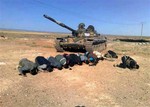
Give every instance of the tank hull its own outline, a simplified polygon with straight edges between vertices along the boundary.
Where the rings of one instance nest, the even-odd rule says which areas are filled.
[[[99,37],[84,37],[80,38],[72,37],[65,37],[63,38],[56,38],[55,42],[55,44],[56,42],[55,47],[58,52],[62,52],[67,50],[72,51],[80,50],[85,51],[91,52],[92,51],[98,51],[100,52],[106,49],[107,47],[107,40],[105,39],[103,39]]]

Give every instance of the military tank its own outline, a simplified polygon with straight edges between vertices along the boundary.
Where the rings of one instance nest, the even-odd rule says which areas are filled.
[[[64,37],[56,38],[55,41],[55,48],[57,51],[58,52],[62,52],[67,50],[71,51],[75,51],[77,50],[82,51],[80,50],[84,51],[88,51],[89,52],[94,51],[98,51],[100,52],[106,49],[107,45],[107,38],[98,34],[95,32],[92,36],[88,34],[86,31],[84,36],[78,36],[79,32],[76,30],[75,30],[68,26],[63,23],[59,22],[52,18],[44,14],[43,16],[47,19],[61,26],[62,27],[67,29],[71,31],[73,35]],[[94,28],[93,25],[92,27]]]

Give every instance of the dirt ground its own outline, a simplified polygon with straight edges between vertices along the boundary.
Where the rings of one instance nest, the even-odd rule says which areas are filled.
[[[144,44],[140,45],[136,43],[132,43],[113,41],[108,41],[108,48],[103,53],[110,49],[118,53],[119,58],[112,62],[107,60],[101,61],[95,66],[89,66],[85,64],[81,66],[76,65],[70,71],[69,69],[57,70],[56,69],[50,73],[40,73],[34,76],[29,74],[25,77],[19,76],[16,67],[18,63],[21,58],[27,58],[32,61],[34,61],[35,57],[41,55],[45,57],[52,56],[64,53],[58,53],[54,48],[54,42],[55,34],[45,33],[8,32],[0,31],[0,95],[0,107],[73,107],[77,106],[94,107],[150,107],[150,50],[150,44]],[[129,55],[135,59],[138,63],[141,69],[135,70],[124,69],[113,67],[113,63],[114,64],[120,63],[120,59],[124,54]],[[112,37],[108,37],[112,39]]]

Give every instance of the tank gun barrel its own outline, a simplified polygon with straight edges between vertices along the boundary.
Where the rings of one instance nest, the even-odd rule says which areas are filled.
[[[60,22],[55,20],[55,19],[52,18],[44,14],[43,16],[47,19],[48,19],[53,22],[61,26],[62,27],[63,27],[71,31],[72,31],[72,33],[77,31],[73,29],[63,23]]]

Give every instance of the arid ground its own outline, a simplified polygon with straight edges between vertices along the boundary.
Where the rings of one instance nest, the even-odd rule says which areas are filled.
[[[60,34],[56,35],[55,33],[25,32],[9,31],[0,31],[0,107],[73,107],[77,106],[94,107],[150,107],[150,44],[143,44],[139,45],[138,43],[121,42],[117,41],[111,41],[118,37],[114,36],[108,36],[108,49],[102,52],[104,54],[108,50],[113,50],[118,54],[119,58],[114,61],[109,61],[107,60],[101,61],[95,66],[89,66],[85,64],[81,66],[76,65],[71,70],[67,69],[59,70],[55,69],[52,73],[39,73],[36,75],[27,74],[27,77],[23,77],[18,75],[18,71],[16,68],[20,59],[24,58],[28,58],[29,60],[34,61],[35,57],[40,55],[46,57],[50,56],[54,56],[58,54],[64,54],[56,52],[54,45],[54,38],[60,36],[65,36],[65,34]],[[124,55],[129,55],[137,61],[140,66],[140,69],[136,70],[123,69],[114,67],[112,66],[121,62],[120,58]],[[145,39],[150,39],[149,37]]]

